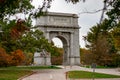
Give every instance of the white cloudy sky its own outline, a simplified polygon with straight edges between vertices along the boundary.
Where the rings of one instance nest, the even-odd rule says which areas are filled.
[[[69,13],[73,13],[78,14],[79,18],[78,20],[80,28],[80,37],[79,35],[80,39],[80,46],[83,47],[85,46],[84,41],[82,37],[83,36],[87,35],[87,31],[88,32],[90,27],[91,27],[97,23],[99,23],[100,18],[101,14],[101,12],[93,14],[80,14],[78,13],[89,11],[95,11],[101,9],[103,7],[103,3],[101,2],[104,0],[86,0],[86,1],[85,3],[81,2],[77,3],[78,4],[66,3],[65,0],[53,0],[53,3],[52,1],[51,8],[47,11],[54,12],[58,12]],[[60,46],[61,46],[61,41],[57,40],[59,39],[54,39],[54,42],[58,44],[55,45]],[[39,3],[38,0],[37,0],[33,0],[34,2],[32,3],[36,5],[36,6],[42,2],[40,0],[39,1],[40,1],[40,2]]]

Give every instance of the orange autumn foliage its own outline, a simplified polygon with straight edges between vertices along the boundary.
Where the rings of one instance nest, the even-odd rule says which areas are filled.
[[[28,32],[29,28],[28,30],[27,26],[24,25],[24,22],[26,21],[19,19],[18,18],[16,25],[11,28],[11,32],[10,33],[12,38],[15,39],[19,38],[23,33],[23,32],[27,30]]]
[[[17,65],[21,65],[23,62],[25,58],[25,57],[22,50],[19,49],[11,53],[12,59],[12,65],[17,66]]]
[[[6,54],[6,51],[2,48],[0,48],[0,67],[7,66],[9,66],[11,63],[12,57],[10,55]]]
[[[5,50],[6,49],[0,48],[0,67],[14,66],[20,65],[24,62],[25,58],[25,57],[22,50],[19,49],[12,52],[10,53],[12,54],[7,54]]]

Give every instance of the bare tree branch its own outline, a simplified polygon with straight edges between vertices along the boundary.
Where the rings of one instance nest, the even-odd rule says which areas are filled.
[[[95,11],[87,11],[79,13],[78,12],[79,15],[84,14],[93,14],[97,13],[101,11],[104,11],[105,14],[105,10],[106,11],[110,9],[106,9],[110,6],[110,4],[106,5],[108,4],[105,2],[109,0],[105,0],[104,3],[104,4],[103,8]],[[113,1],[109,1],[109,3],[111,2]]]
[[[99,23],[100,25],[104,17],[104,14],[107,8],[107,4],[106,6],[108,0],[104,0],[104,5],[102,11],[101,17]]]
[[[88,11],[79,13],[79,15],[87,13],[88,14],[92,14],[97,13],[103,10],[104,9],[98,9],[100,10],[92,11],[93,12]]]

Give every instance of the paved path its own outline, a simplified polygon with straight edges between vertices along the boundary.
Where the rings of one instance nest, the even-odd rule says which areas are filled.
[[[93,69],[89,68],[85,68],[77,66],[73,66],[71,69],[68,65],[66,68],[60,69],[50,69],[46,70],[48,69],[44,70],[36,70],[36,73],[27,77],[26,77],[23,79],[21,80],[70,80],[70,79],[67,79],[66,78],[65,74],[66,75],[65,73],[68,71],[77,70],[89,71],[93,71]],[[120,75],[120,71],[117,70],[119,69],[96,69],[95,72],[104,73],[118,75]],[[120,80],[120,78],[116,78],[116,79],[93,79],[95,80]],[[92,79],[71,79],[71,80],[94,80]]]

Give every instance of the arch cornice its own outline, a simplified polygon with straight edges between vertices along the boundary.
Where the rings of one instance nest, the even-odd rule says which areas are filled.
[[[62,26],[56,25],[58,26],[54,25],[38,25],[35,27],[40,28],[38,27],[43,27],[48,28],[46,27],[51,28],[49,27],[54,28],[69,28],[72,29],[70,28],[75,29],[80,29],[80,27],[78,26]]]

